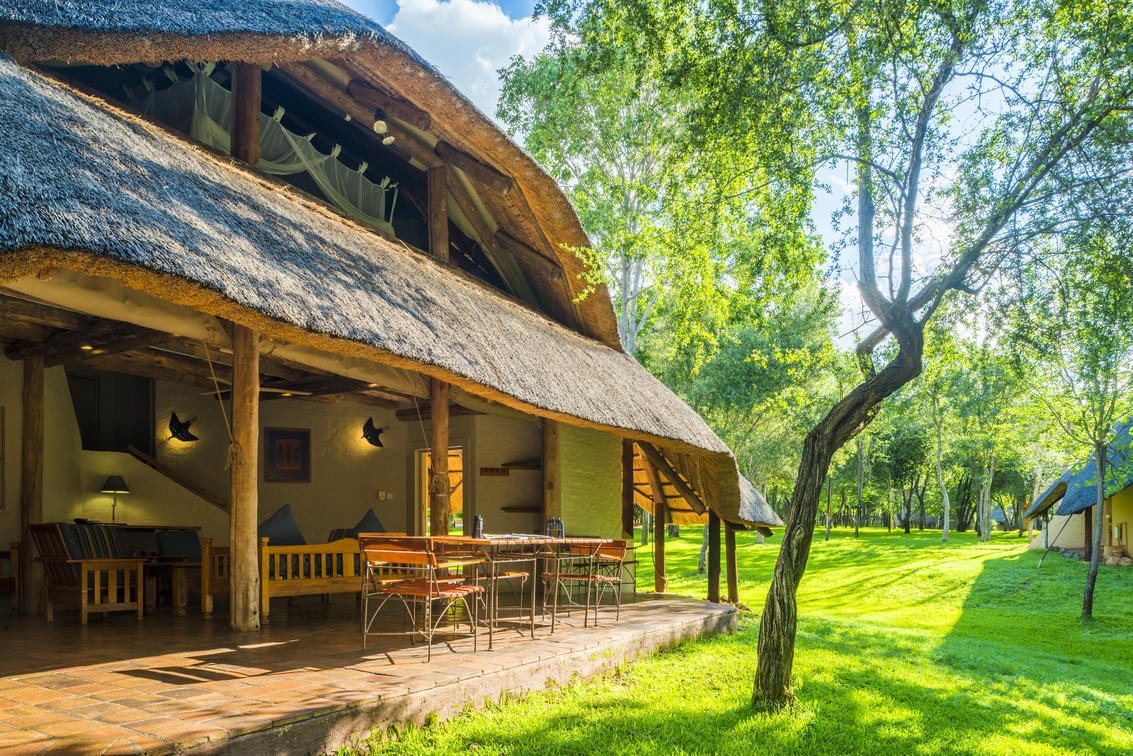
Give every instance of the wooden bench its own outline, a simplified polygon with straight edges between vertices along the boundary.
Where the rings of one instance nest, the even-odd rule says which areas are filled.
[[[55,600],[63,596],[77,599],[81,624],[86,625],[90,612],[136,611],[138,621],[143,619],[143,558],[122,558],[118,555],[113,525],[73,525],[69,523],[42,523],[30,525],[30,533],[38,554],[37,561],[43,564],[46,582],[45,592],[47,621],[53,621]]]
[[[295,546],[270,546],[266,537],[259,539],[260,595],[261,623],[270,623],[270,598],[345,593],[360,593],[362,586],[359,545],[357,538],[344,538],[326,543]],[[212,617],[214,597],[229,595],[230,560],[228,547],[213,547],[211,539],[202,539],[202,612],[206,618]]]

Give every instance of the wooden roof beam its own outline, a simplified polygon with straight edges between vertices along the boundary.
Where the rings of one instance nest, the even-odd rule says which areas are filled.
[[[437,142],[434,151],[444,161],[461,170],[471,178],[502,194],[508,194],[514,187],[514,181],[492,166],[482,162],[470,154],[442,140]]]
[[[373,108],[359,102],[308,66],[300,63],[281,64],[278,68],[292,78],[295,84],[305,88],[319,99],[331,104],[352,120],[364,124],[363,128],[371,129],[375,121]],[[396,139],[391,148],[396,148],[427,167],[439,166],[444,162],[434,151],[392,120],[387,120],[388,133]]]
[[[89,326],[94,321],[91,317],[80,313],[24,299],[5,293],[0,293],[0,315],[4,320],[71,330]]]
[[[418,419],[418,412],[421,420],[428,420],[432,418],[432,413],[430,403],[426,402],[421,402],[417,407],[400,409],[396,411],[395,416],[398,420],[407,421],[414,421]],[[449,408],[449,416],[461,416],[482,415],[486,413],[459,405],[450,403]]]
[[[558,261],[553,259],[522,242],[501,229],[494,234],[496,243],[513,253],[535,263],[545,271],[549,278],[556,281],[562,279],[563,271]]]
[[[32,356],[43,356],[46,365],[56,365],[65,362],[84,360],[92,356],[130,351],[146,347],[167,339],[168,334],[114,320],[99,320],[83,328],[55,333],[41,342],[19,342],[9,345],[5,350],[5,356],[17,360]]]
[[[669,462],[659,450],[648,442],[639,442],[638,446],[647,460],[663,475],[667,478],[694,511],[698,514],[704,514],[707,508],[701,498],[673,468]]]
[[[352,79],[347,86],[347,90],[351,97],[363,104],[382,110],[388,115],[396,118],[420,130],[425,131],[431,127],[431,117],[429,113],[420,109],[404,100],[391,95],[374,86],[370,82],[360,79]]]

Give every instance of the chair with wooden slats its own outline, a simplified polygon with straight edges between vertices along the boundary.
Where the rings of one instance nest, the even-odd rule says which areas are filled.
[[[103,525],[72,525],[68,523],[44,523],[30,525],[31,536],[38,554],[37,561],[43,564],[46,582],[46,618],[53,622],[55,601],[61,597],[76,598],[79,607],[81,624],[86,625],[90,612],[136,611],[138,621],[143,620],[143,570],[144,558],[121,558],[115,555],[115,536],[111,527]]]
[[[427,661],[431,661],[433,639],[449,611],[458,604],[463,605],[473,641],[473,652],[477,650],[478,601],[470,600],[485,590],[476,578],[469,584],[464,576],[454,575],[450,571],[479,565],[483,560],[475,557],[438,555],[428,539],[366,534],[359,534],[358,541],[364,565],[362,615],[363,651],[370,635],[385,635],[372,631],[373,624],[387,601],[396,600],[401,603],[412,622],[411,639],[415,642],[418,636],[423,637],[428,645]],[[422,620],[419,626],[417,619],[418,607],[422,612]],[[434,604],[443,604],[439,612],[435,611]],[[371,610],[371,602],[378,604]]]

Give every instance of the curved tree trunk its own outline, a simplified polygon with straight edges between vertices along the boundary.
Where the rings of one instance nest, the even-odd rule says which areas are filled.
[[[1097,461],[1096,502],[1096,510],[1094,519],[1093,546],[1090,556],[1089,567],[1083,601],[1082,618],[1092,619],[1094,590],[1099,567],[1104,531],[1103,521],[1104,517],[1105,483],[1107,456],[1107,446],[1098,442],[1095,446],[1095,457]]]
[[[920,373],[923,348],[923,330],[910,317],[899,323],[900,329],[894,329],[900,345],[897,355],[884,369],[861,384],[836,404],[817,426],[809,432],[804,442],[797,480],[790,502],[778,558],[760,622],[757,656],[757,668],[753,694],[753,706],[773,710],[791,705],[794,693],[791,681],[797,624],[796,591],[805,569],[813,536],[822,489],[834,452],[863,429],[873,418],[881,401]]]
[[[950,501],[948,491],[943,478],[942,467],[942,419],[937,418],[935,423],[936,427],[937,442],[936,447],[935,469],[938,486],[942,494],[943,512],[942,535],[942,542],[948,542],[950,519]]]
[[[858,539],[861,518],[864,471],[864,450],[862,441],[860,437],[856,439],[856,446],[858,463],[857,468],[857,486],[856,490],[857,500],[857,505],[855,514],[854,531],[854,537]]]

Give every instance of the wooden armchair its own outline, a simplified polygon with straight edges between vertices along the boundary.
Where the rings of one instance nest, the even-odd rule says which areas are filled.
[[[93,525],[79,526],[66,523],[43,523],[30,525],[30,533],[38,555],[37,560],[44,565],[45,581],[46,617],[50,623],[54,618],[54,601],[60,597],[76,597],[82,625],[86,625],[90,612],[136,611],[138,621],[143,619],[143,558],[120,558],[116,552],[113,530],[108,526]],[[89,528],[89,532],[78,528]]]

